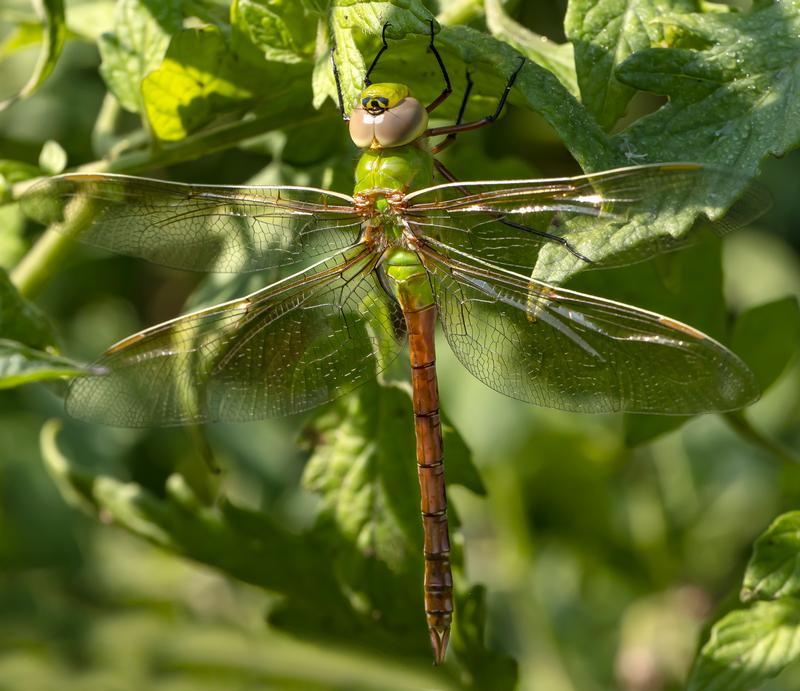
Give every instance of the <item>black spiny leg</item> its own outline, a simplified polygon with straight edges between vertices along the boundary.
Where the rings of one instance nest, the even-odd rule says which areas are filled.
[[[366,87],[372,84],[370,77],[378,62],[383,53],[388,49],[388,45],[386,35],[386,30],[392,25],[387,21],[383,26],[381,35],[382,41],[382,46],[374,58],[368,69],[364,78],[364,86]]]
[[[343,96],[339,72],[338,69],[335,58],[336,44],[334,39],[332,39],[331,54],[331,61],[337,92],[338,102],[342,119],[346,122],[350,121],[350,116],[346,114],[343,100]]]
[[[498,222],[502,224],[542,238],[546,240],[560,244],[575,257],[589,264],[594,263],[591,259],[576,250],[569,241],[562,237],[528,226],[509,220],[500,212],[493,213],[486,212],[495,217]],[[447,167],[437,159],[434,159],[434,165],[437,171],[450,183],[458,183],[459,181]],[[454,186],[465,195],[470,194],[470,191],[465,187],[458,185]]]
[[[479,120],[468,123],[432,128],[427,130],[423,135],[429,137],[434,136],[454,134],[466,131],[475,130],[492,123],[498,118],[504,107],[510,91],[514,84],[518,75],[525,64],[526,60],[524,57],[520,59],[519,65],[509,78],[507,82],[496,109],[494,113]]]
[[[434,110],[449,97],[452,92],[452,85],[445,65],[435,45],[434,39],[435,37],[433,19],[430,22],[430,38],[429,49],[433,54],[438,64],[445,82],[445,87],[437,98],[426,107],[426,111],[430,113]]]
[[[473,86],[473,82],[469,70],[466,71],[466,87],[455,125],[461,125],[465,111]],[[431,148],[431,153],[436,154],[447,148],[454,143],[457,133],[450,133],[441,143]]]

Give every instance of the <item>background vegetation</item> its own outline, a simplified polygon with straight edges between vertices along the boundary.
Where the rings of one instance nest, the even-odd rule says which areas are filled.
[[[800,390],[798,294],[800,290],[800,158],[792,151],[800,141],[800,5],[792,0],[720,4],[690,0],[572,0],[568,2],[283,0],[163,0],[43,2],[40,17],[25,2],[6,0],[0,10],[4,41],[0,47],[0,193],[0,388],[0,519],[0,689],[291,689],[534,688],[552,691],[797,689],[800,685],[800,516]],[[430,13],[439,19],[438,42],[460,93],[468,65],[477,83],[472,115],[488,113],[520,51],[530,58],[501,124],[464,137],[445,159],[462,179],[548,176],[657,160],[695,160],[735,167],[731,196],[758,171],[776,199],[772,212],[746,231],[625,269],[550,277],[683,319],[732,345],[750,364],[767,393],[743,415],[690,419],[578,415],[538,409],[504,398],[472,379],[440,342],[441,396],[451,427],[446,440],[451,499],[457,519],[457,627],[446,667],[433,670],[420,606],[421,546],[409,400],[403,385],[373,386],[311,415],[244,425],[215,425],[202,430],[120,430],[61,420],[62,379],[120,337],[181,312],[266,283],[271,277],[197,277],[77,247],[26,222],[15,203],[30,178],[81,167],[200,182],[316,184],[348,192],[356,155],[333,103],[327,37],[335,35],[348,97],[356,90],[385,20],[393,23],[383,79],[408,79],[423,96],[439,91],[437,68],[425,51]],[[650,233],[678,232],[673,218]],[[441,116],[454,116],[457,96]]]

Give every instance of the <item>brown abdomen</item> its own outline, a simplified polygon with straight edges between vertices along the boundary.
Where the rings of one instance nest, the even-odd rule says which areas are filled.
[[[432,305],[418,311],[405,313],[409,337],[416,439],[416,455],[421,496],[421,508],[424,533],[424,592],[426,616],[437,665],[442,664],[448,643],[453,609],[451,565],[443,457],[443,450],[436,370],[434,337],[436,320],[436,308]]]

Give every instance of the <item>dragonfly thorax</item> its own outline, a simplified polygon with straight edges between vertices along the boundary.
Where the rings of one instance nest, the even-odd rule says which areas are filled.
[[[364,241],[371,246],[374,251],[382,254],[385,250],[400,249],[414,250],[413,235],[406,228],[402,218],[404,206],[404,194],[390,189],[384,189],[355,194],[355,206],[364,218]]]

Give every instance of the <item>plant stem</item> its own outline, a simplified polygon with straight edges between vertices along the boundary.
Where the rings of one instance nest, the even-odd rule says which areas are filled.
[[[198,158],[207,154],[229,148],[249,139],[290,123],[294,125],[326,116],[315,111],[310,111],[304,102],[277,113],[252,117],[194,135],[174,144],[165,145],[159,149],[151,148],[128,152],[111,161],[100,160],[81,166],[76,170],[84,172],[134,173]],[[14,269],[11,274],[12,281],[23,296],[29,298],[35,297],[41,290],[72,249],[73,241],[79,236],[88,220],[83,213],[78,213],[59,226],[59,230],[49,229],[39,239]],[[12,198],[17,199],[39,179],[16,184],[12,190]]]
[[[117,125],[121,112],[119,101],[108,91],[104,98],[91,135],[92,147],[94,154],[106,157],[120,137],[115,134]]]
[[[729,425],[741,436],[748,441],[774,456],[779,460],[788,464],[800,465],[800,457],[795,456],[792,451],[771,439],[755,428],[742,412],[725,413],[724,418]]]

